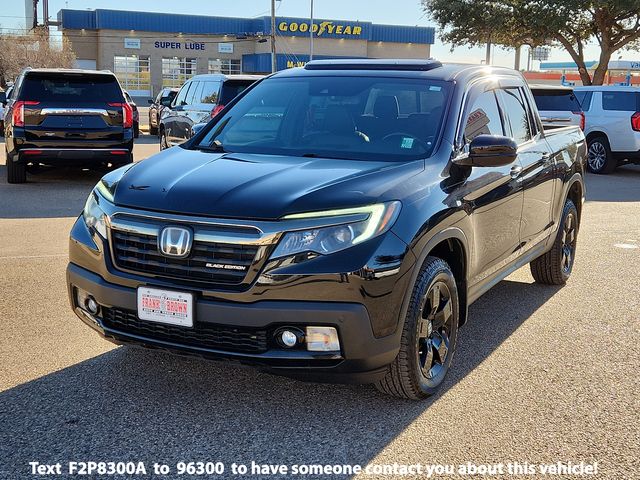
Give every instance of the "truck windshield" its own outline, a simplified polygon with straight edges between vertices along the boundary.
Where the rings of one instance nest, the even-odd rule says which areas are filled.
[[[294,78],[274,78],[263,81],[244,96],[223,116],[219,118],[196,147],[218,151],[364,160],[399,161],[429,157],[441,130],[443,116],[450,88],[448,83],[434,80],[382,77],[309,76]]]

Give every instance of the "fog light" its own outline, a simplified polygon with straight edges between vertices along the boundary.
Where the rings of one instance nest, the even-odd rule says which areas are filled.
[[[334,327],[306,327],[306,343],[308,351],[335,352],[340,352],[340,344],[337,331]]]
[[[98,312],[99,307],[96,301],[92,296],[88,296],[87,301],[86,299],[85,305],[88,311],[92,314],[97,314]]]
[[[79,307],[88,312],[94,315],[98,313],[99,309],[99,305],[93,296],[87,292],[79,288],[76,288],[76,303]]]
[[[294,347],[298,343],[298,339],[297,335],[293,332],[289,330],[283,330],[280,334],[280,340],[282,344],[286,347],[290,348]]]

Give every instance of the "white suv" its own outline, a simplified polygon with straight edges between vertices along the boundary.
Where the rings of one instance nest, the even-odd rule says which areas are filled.
[[[610,173],[619,165],[627,162],[640,163],[640,88],[624,86],[590,86],[586,87],[575,87],[574,92],[581,104],[586,117],[585,133],[588,143],[588,167],[591,172],[603,174]]]

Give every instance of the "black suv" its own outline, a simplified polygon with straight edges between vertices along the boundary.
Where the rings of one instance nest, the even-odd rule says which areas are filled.
[[[5,122],[7,177],[9,183],[22,183],[26,181],[26,169],[28,164],[62,165],[76,165],[85,167],[112,166],[124,165],[133,161],[134,120],[132,107],[126,101],[122,90],[114,74],[109,72],[59,69],[27,69],[19,76],[10,97],[6,101]]]
[[[311,61],[306,67],[281,71],[248,88],[187,143],[105,175],[90,195],[83,213],[72,228],[67,278],[72,309],[83,321],[111,341],[152,346],[209,357],[235,359],[298,378],[374,382],[381,390],[401,397],[420,398],[436,392],[450,366],[458,340],[458,327],[467,320],[468,305],[513,271],[529,263],[536,282],[563,285],[572,272],[584,190],[585,137],[578,126],[543,130],[530,90],[521,74],[513,70],[464,65],[444,65],[434,61]]]

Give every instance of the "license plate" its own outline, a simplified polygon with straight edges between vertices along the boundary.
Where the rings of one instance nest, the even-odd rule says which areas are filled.
[[[142,320],[174,325],[185,327],[193,327],[193,295],[189,293],[144,287],[140,287],[137,291],[137,303],[138,317]]]

